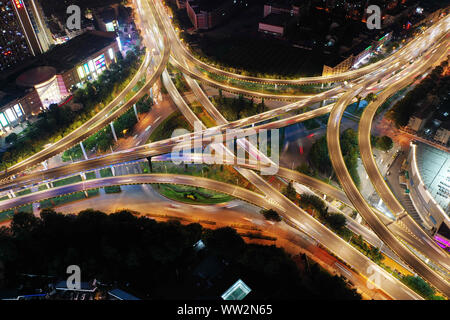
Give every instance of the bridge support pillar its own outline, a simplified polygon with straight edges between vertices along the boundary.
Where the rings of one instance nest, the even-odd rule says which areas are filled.
[[[115,168],[112,166],[110,166],[111,170],[113,176],[115,176]]]
[[[117,140],[117,138],[114,127],[113,122],[111,122],[110,125],[114,139],[117,143],[118,138]]]
[[[150,156],[146,158],[148,162],[149,166],[150,173],[151,172],[153,172],[152,167],[152,160],[151,162],[152,157]]]
[[[84,156],[85,160],[88,160],[88,157],[83,144],[84,143],[80,142],[80,146]]]
[[[139,118],[136,106],[136,104],[133,104],[133,107],[134,113],[136,117],[137,121],[139,121]]]
[[[85,181],[86,180],[86,176],[85,172],[80,172],[80,175],[82,179],[82,181]],[[85,197],[88,198],[88,194],[87,190],[83,190]]]
[[[45,161],[42,162],[42,164],[45,170],[49,169],[48,168],[48,164],[46,159]]]

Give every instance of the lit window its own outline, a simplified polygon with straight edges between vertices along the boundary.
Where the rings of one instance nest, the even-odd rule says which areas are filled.
[[[93,60],[91,60],[88,62],[89,66],[89,70],[92,72],[96,71],[95,70],[94,64]]]
[[[14,107],[14,109],[16,113],[18,116],[19,117],[23,116],[22,108],[21,108],[20,104],[16,104]]]
[[[112,48],[109,48],[108,53],[111,60],[114,60],[114,52]]]
[[[9,122],[12,122],[16,120],[16,117],[11,109],[12,108],[7,108],[9,109],[6,109],[5,113]]]
[[[8,126],[8,122],[4,114],[5,113],[0,113],[0,124],[1,122],[2,126],[6,127],[4,126]]]
[[[80,65],[77,69],[78,75],[80,79],[83,79],[85,75],[82,67]]]

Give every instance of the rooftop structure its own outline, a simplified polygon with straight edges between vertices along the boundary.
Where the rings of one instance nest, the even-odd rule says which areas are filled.
[[[282,36],[285,34],[287,26],[292,22],[292,16],[288,13],[271,13],[266,16],[259,22],[258,31],[261,32],[272,34],[276,36]]]
[[[187,0],[186,3],[186,11],[195,29],[210,29],[216,26],[225,20],[229,17],[233,8],[234,2],[229,0]]]
[[[408,187],[411,193],[411,198],[415,208],[421,217],[425,224],[436,232],[444,221],[449,227],[450,223],[450,154],[442,150],[433,147],[427,144],[419,142],[416,142],[411,145],[411,150],[408,159],[409,167],[409,171]]]
[[[17,78],[16,82],[19,86],[26,87],[33,87],[41,83],[46,82],[52,79],[56,74],[56,69],[52,67],[46,66],[41,66],[43,67],[38,67],[27,71],[22,74]]]
[[[434,139],[439,142],[443,144],[443,145],[447,145],[449,141],[450,137],[450,121],[449,121],[442,123],[440,127],[436,132]]]
[[[251,289],[240,279],[236,282],[221,296],[223,300],[241,300],[245,298],[251,291]]]
[[[297,3],[292,3],[292,1],[278,2],[272,1],[265,4],[264,5],[264,11],[263,16],[265,17],[270,14],[274,14],[285,13],[289,14],[292,16],[296,16],[300,15],[300,5]],[[301,6],[306,5],[306,1],[305,3]]]
[[[108,292],[109,295],[118,300],[140,300],[140,299],[122,290],[118,289],[113,289]]]
[[[41,60],[51,66],[55,67],[60,72],[70,69],[76,66],[79,62],[87,59],[98,52],[116,42],[116,36],[114,32],[88,31],[81,35],[76,37],[65,43],[54,48],[44,55]]]

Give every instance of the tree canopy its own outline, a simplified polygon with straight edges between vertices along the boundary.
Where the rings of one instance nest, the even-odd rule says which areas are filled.
[[[247,244],[235,230],[229,227],[212,230],[203,228],[198,224],[181,225],[178,221],[158,222],[127,210],[122,210],[109,215],[92,209],[82,211],[75,215],[64,215],[45,208],[39,218],[27,213],[15,213],[10,227],[0,227],[0,260],[5,266],[5,276],[7,287],[17,287],[21,273],[55,276],[63,279],[67,278],[66,269],[69,265],[79,265],[82,272],[82,282],[95,278],[103,283],[127,284],[142,296],[154,299],[190,299],[207,295],[218,297],[237,277],[242,279],[253,289],[249,299],[273,298],[286,299],[361,299],[355,290],[348,289],[342,279],[332,276],[313,263],[310,273],[300,272],[296,264],[284,250],[276,247],[253,244]],[[205,258],[213,255],[220,261],[226,262],[223,276],[214,281],[217,286],[210,289],[196,286],[198,282],[194,270]],[[194,244],[201,238],[206,245],[206,249],[198,251],[194,250]]]

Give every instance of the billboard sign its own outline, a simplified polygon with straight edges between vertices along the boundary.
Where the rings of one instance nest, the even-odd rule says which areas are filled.
[[[22,0],[13,0],[14,3],[17,9],[20,9],[24,7],[23,2]]]

